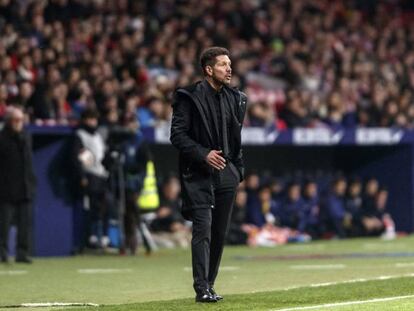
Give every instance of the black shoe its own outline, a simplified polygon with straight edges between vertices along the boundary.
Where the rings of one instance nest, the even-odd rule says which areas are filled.
[[[29,257],[25,256],[20,256],[22,257],[18,256],[20,257],[16,257],[15,261],[16,263],[20,263],[31,264],[32,262],[32,261]]]
[[[211,288],[210,286],[209,291],[214,298],[218,301],[223,299],[223,297],[222,296],[217,294],[212,286]]]
[[[207,303],[213,303],[217,302],[217,298],[216,300],[213,295],[207,290],[204,290],[196,294],[195,300],[196,302]]]

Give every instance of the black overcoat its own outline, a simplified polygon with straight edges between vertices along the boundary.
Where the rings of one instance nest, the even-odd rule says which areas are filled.
[[[211,208],[214,204],[214,196],[212,175],[214,170],[206,163],[206,157],[210,150],[215,149],[212,134],[212,130],[209,125],[211,116],[206,97],[208,92],[205,80],[183,88],[178,88],[175,93],[173,104],[173,112],[170,141],[179,150],[179,170],[182,194],[182,211],[185,218],[191,219],[191,210],[199,208]],[[232,157],[228,163],[242,181],[244,177],[244,169],[241,144],[241,130],[246,110],[247,98],[244,93],[236,89],[224,86],[223,93],[231,107],[231,121],[229,135],[229,147]]]
[[[30,137],[26,132],[16,133],[6,127],[0,131],[0,201],[12,203],[22,201],[29,201],[33,199],[35,190],[35,176],[33,171],[31,141]]]

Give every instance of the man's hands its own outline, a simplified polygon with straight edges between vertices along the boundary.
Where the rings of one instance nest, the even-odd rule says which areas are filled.
[[[218,170],[220,170],[224,169],[226,165],[226,161],[222,156],[222,151],[220,150],[211,150],[208,154],[206,158],[206,162],[212,167]]]

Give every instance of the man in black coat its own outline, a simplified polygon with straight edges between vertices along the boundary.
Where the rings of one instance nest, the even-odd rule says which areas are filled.
[[[30,216],[31,204],[34,197],[35,183],[35,179],[32,164],[32,154],[30,137],[24,130],[24,115],[22,109],[15,107],[10,107],[6,114],[5,125],[0,134],[0,241],[0,260],[5,263],[8,262],[7,249],[8,234],[11,222],[14,216],[16,220],[17,230],[17,243],[16,262],[31,263],[29,256],[30,236]]]
[[[216,294],[213,287],[218,271],[237,186],[243,179],[244,171],[241,146],[241,130],[246,108],[246,96],[241,92],[228,86],[231,80],[231,63],[228,50],[220,47],[213,47],[204,51],[201,56],[200,61],[205,77],[202,81],[184,88],[177,88],[173,105],[173,114],[170,139],[172,143],[179,151],[179,167],[182,190],[182,212],[185,217],[193,222],[192,241],[192,256],[193,276],[197,302],[215,302],[223,297]]]

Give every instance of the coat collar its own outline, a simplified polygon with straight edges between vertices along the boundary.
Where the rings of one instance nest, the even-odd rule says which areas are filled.
[[[209,84],[205,79],[189,86],[182,88],[178,88],[176,91],[180,93],[186,94],[192,101],[195,105],[200,115],[208,136],[211,144],[215,144],[212,135],[212,130],[207,119],[206,111],[208,110],[208,104],[205,99],[205,93],[209,91],[208,87],[215,91]],[[227,86],[223,86],[221,90],[220,90],[227,99],[232,102],[238,98],[237,103],[241,98],[241,92],[237,90]],[[234,113],[234,109],[232,109],[232,113]],[[236,116],[238,119],[240,117]]]
[[[193,90],[189,90],[185,88],[178,89],[177,92],[182,93],[188,96],[192,101],[195,105],[197,109],[199,112],[200,116],[205,128],[210,141],[210,144],[213,145],[214,141],[212,135],[210,127],[208,123],[207,118],[205,111],[205,106],[203,96],[203,89],[201,83],[198,83]]]
[[[210,83],[205,79],[201,82],[201,83],[204,89],[207,93],[208,94],[212,96],[223,93],[224,86],[218,91],[212,87]]]

